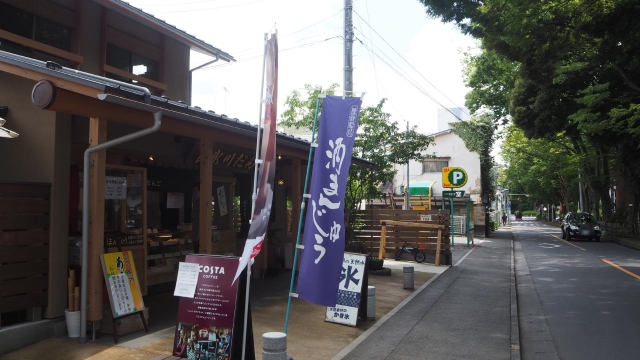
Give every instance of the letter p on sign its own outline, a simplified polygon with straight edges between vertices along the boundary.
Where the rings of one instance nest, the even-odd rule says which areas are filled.
[[[443,188],[459,188],[465,185],[468,178],[467,174],[464,169],[456,167],[444,167],[442,173]]]

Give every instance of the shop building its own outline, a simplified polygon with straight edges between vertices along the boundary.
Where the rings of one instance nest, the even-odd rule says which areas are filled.
[[[120,0],[0,0],[0,106],[6,107],[7,126],[21,135],[14,139],[0,139],[0,153],[3,157],[0,173],[0,328],[21,322],[64,316],[67,300],[67,270],[79,267],[82,211],[89,211],[88,302],[87,321],[100,322],[105,301],[100,253],[131,249],[144,294],[167,289],[176,278],[178,262],[195,249],[193,239],[199,238],[199,253],[238,255],[242,252],[250,220],[257,126],[185,103],[190,93],[189,53],[193,50],[210,55],[213,61],[234,61],[232,56]],[[267,240],[254,269],[258,276],[278,268],[291,268],[295,228],[300,211],[303,175],[310,144],[303,139],[277,133],[277,179]],[[159,131],[91,155],[89,169],[83,167],[84,150],[154,125],[154,113],[160,121]],[[82,209],[83,171],[89,171],[89,209]],[[355,165],[366,163],[354,158]]]

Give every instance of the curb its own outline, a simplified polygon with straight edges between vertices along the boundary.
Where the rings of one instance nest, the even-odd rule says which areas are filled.
[[[603,235],[602,238],[603,241],[615,243],[619,245],[624,246],[631,249],[640,250],[640,242],[636,240],[632,240],[621,238],[617,238],[605,235]]]
[[[511,303],[510,310],[510,332],[511,336],[510,341],[510,360],[521,360],[520,345],[519,321],[518,310],[517,293],[515,269],[515,252],[514,248],[515,244],[515,239],[512,232],[511,246],[510,269],[511,274],[510,279],[510,289],[511,295],[510,299]]]
[[[354,349],[387,321],[421,292],[441,275],[445,273],[449,268],[457,266],[474,250],[476,245],[473,245],[467,252],[457,263],[449,267],[444,271],[436,274],[419,288],[406,298],[388,313],[385,315],[372,326],[354,340],[331,359],[332,360],[341,360],[346,356]]]

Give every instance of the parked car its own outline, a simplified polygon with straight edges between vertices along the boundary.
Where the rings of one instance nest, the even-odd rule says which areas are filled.
[[[522,218],[522,214],[519,210],[518,212],[516,212],[515,218],[516,220],[520,220],[521,222]]]
[[[600,241],[601,233],[600,225],[590,213],[568,213],[564,218],[561,225],[562,238],[570,241],[577,238],[581,238],[591,240]]]

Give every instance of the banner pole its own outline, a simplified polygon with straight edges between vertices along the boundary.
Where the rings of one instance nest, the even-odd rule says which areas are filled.
[[[257,197],[257,179],[258,169],[262,161],[260,158],[260,141],[261,131],[263,124],[262,117],[264,89],[265,75],[266,62],[267,44],[267,40],[268,34],[264,32],[264,44],[263,61],[262,76],[260,97],[259,114],[259,120],[257,129],[256,142],[256,153],[254,162],[256,166],[254,166],[253,192],[252,197],[252,203],[251,216],[253,216],[255,209],[255,205]],[[250,224],[252,219],[250,219]]]
[[[254,173],[253,188],[251,218],[253,217],[257,195],[257,182],[258,166],[263,162],[259,159],[260,155],[260,141],[261,129],[263,124],[262,117],[265,75],[266,62],[267,44],[268,33],[264,33],[264,42],[263,63],[261,87],[259,113],[259,120],[256,139],[256,153],[254,162],[256,165],[254,168]],[[249,298],[250,290],[251,268],[251,260],[247,264],[247,272],[245,298],[243,337],[241,359],[245,360],[247,331]]]
[[[325,96],[321,92],[318,96],[316,103],[316,107],[312,129],[311,145],[309,151],[305,180],[303,188],[303,195],[302,199],[297,232],[295,248],[294,249],[294,255],[288,300],[287,304],[284,328],[284,333],[287,334],[292,298],[293,288],[297,265],[298,251],[298,246],[300,242],[302,223],[304,216],[306,198],[303,196],[306,194],[310,170],[312,156],[314,147],[313,146],[315,139],[316,128],[318,112],[320,102],[320,98]]]

